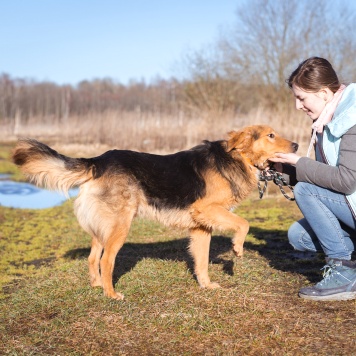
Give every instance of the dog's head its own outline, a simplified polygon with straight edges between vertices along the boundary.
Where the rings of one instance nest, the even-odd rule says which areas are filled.
[[[261,170],[265,169],[269,164],[268,160],[273,157],[276,153],[292,153],[296,152],[298,148],[298,144],[284,138],[277,134],[275,130],[268,126],[264,125],[254,125],[243,128],[238,131],[233,131],[229,133],[229,138],[227,142],[227,151],[231,153],[232,155],[237,154],[247,160],[249,164],[256,167]]]

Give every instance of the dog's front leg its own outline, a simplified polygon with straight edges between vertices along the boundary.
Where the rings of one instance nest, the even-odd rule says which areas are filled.
[[[212,289],[220,287],[218,283],[211,282],[208,273],[209,256],[211,236],[211,230],[200,228],[190,229],[190,243],[189,250],[193,258],[194,262],[194,271],[198,282],[200,287]]]
[[[246,237],[249,230],[249,225],[248,221],[238,216],[235,217],[239,220],[238,226],[238,230],[235,230],[234,236],[232,240],[234,254],[238,257],[243,257],[243,245]]]
[[[232,240],[233,250],[236,256],[241,257],[243,256],[243,245],[247,234],[249,230],[249,225],[248,221],[240,217],[218,204],[210,204],[194,211],[194,219],[202,224],[206,225],[208,224],[224,231],[229,231],[229,230],[234,232],[234,236]]]

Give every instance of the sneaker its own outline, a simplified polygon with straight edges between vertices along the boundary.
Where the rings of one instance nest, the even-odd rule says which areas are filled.
[[[299,294],[300,297],[306,299],[320,301],[347,300],[356,299],[356,263],[352,261],[329,259],[324,267],[323,280],[311,287],[307,287],[300,289]]]

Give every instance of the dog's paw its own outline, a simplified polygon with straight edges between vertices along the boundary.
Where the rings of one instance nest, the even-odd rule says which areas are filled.
[[[122,300],[124,299],[124,295],[120,293],[117,292],[107,293],[104,292],[104,295],[110,298],[117,300]]]
[[[124,295],[120,293],[116,292],[114,296],[111,298],[118,300],[122,300],[124,299]]]
[[[217,283],[215,282],[210,282],[206,287],[208,289],[217,289],[222,287]]]
[[[98,287],[102,287],[102,283],[101,279],[94,279],[93,281],[92,279],[90,283],[93,288]]]
[[[209,278],[207,277],[205,278],[197,277],[198,282],[200,287],[204,289],[215,289],[220,288],[220,286],[219,284],[215,282],[211,282]]]
[[[239,246],[235,245],[233,247],[233,251],[235,255],[235,256],[239,257],[243,257],[243,246]]]

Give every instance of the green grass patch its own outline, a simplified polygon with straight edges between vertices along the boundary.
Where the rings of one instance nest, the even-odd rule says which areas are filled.
[[[134,221],[128,238],[117,258],[114,273],[115,288],[126,296],[122,302],[103,297],[102,289],[89,287],[87,260],[90,250],[90,238],[79,226],[74,216],[71,199],[59,207],[41,210],[23,210],[0,207],[0,354],[9,355],[233,355],[353,355],[356,348],[356,301],[316,303],[299,299],[297,293],[301,287],[321,279],[319,268],[323,266],[322,258],[298,259],[286,240],[288,226],[301,216],[295,203],[282,199],[247,200],[237,209],[237,213],[250,221],[251,227],[245,245],[244,259],[236,259],[231,252],[231,235],[215,231],[212,239],[209,270],[212,280],[220,283],[223,288],[216,290],[201,290],[192,275],[192,262],[187,251],[188,241],[187,232],[168,228],[148,220],[138,219]]]

